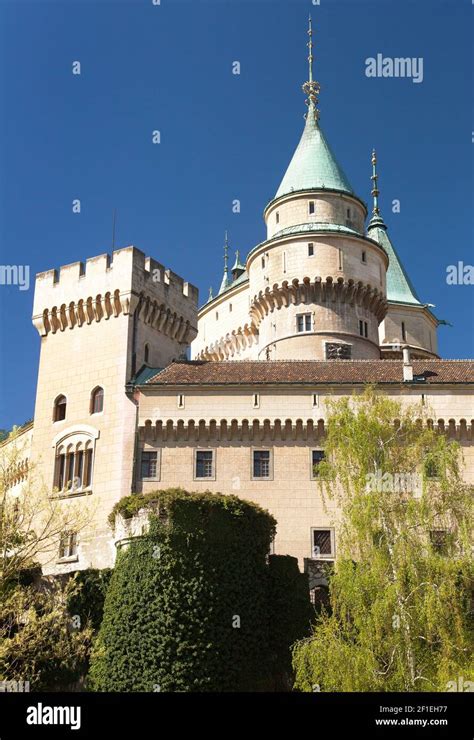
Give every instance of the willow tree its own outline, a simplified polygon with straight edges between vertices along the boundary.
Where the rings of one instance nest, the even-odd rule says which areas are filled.
[[[307,691],[441,691],[473,678],[472,570],[471,545],[472,491],[462,480],[463,463],[460,445],[429,426],[425,408],[388,399],[372,388],[361,395],[330,402],[324,462],[318,466],[325,499],[333,499],[339,513],[336,565],[329,586],[331,613],[321,613],[309,638],[295,645],[293,660],[297,688]]]

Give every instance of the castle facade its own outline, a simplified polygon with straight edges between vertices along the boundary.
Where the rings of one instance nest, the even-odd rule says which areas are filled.
[[[443,360],[438,356],[437,333],[439,322],[426,302],[420,300],[401,263],[380,212],[376,154],[372,154],[372,212],[356,194],[331,149],[319,123],[318,101],[319,85],[313,79],[310,29],[309,79],[303,87],[308,99],[303,134],[273,199],[264,209],[267,238],[229,268],[226,240],[223,279],[218,293],[199,308],[197,288],[132,246],[36,275],[33,322],[42,340],[34,420],[17,438],[25,462],[12,489],[17,493],[31,469],[63,507],[82,500],[92,504],[93,519],[81,533],[66,532],[58,544],[57,558],[46,566],[49,572],[62,573],[83,568],[112,566],[117,544],[107,520],[114,503],[131,493],[178,486],[190,491],[215,490],[252,500],[271,512],[279,524],[273,552],[297,556],[302,569],[337,556],[337,510],[324,503],[316,468],[323,457],[327,399],[347,396],[374,382],[383,393],[406,404],[421,403],[429,408],[433,425],[460,442],[465,454],[465,479],[474,483],[474,363],[466,360]]]

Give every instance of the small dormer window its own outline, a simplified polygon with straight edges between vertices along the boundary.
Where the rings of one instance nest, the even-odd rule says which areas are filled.
[[[367,262],[366,253],[365,251],[362,251],[361,260],[364,264],[365,263]]]
[[[315,202],[313,201],[309,201],[309,214],[311,215],[315,213]]]
[[[308,246],[308,256],[314,256],[314,245],[313,243],[309,243]]]
[[[278,225],[279,221],[279,212],[276,212],[276,222]]]

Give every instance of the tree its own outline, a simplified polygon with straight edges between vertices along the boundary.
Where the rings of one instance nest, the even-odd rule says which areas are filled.
[[[33,468],[26,463],[26,451],[19,429],[15,429],[0,448],[0,681],[27,681],[33,690],[49,690],[62,687],[78,679],[85,670],[92,637],[92,630],[87,621],[68,612],[67,605],[78,587],[75,583],[63,584],[60,579],[41,578],[41,567],[57,557],[60,535],[66,530],[81,531],[89,521],[90,512],[88,507],[60,499],[36,480]]]
[[[67,531],[79,532],[85,528],[91,517],[91,508],[82,500],[78,503],[62,499],[38,480],[33,466],[27,462],[19,428],[14,429],[8,439],[0,448],[0,592],[25,569],[40,561],[44,566],[57,557],[60,535]]]
[[[307,691],[445,691],[449,681],[472,677],[473,628],[471,606],[472,580],[472,490],[463,483],[460,445],[434,430],[427,421],[427,413],[423,407],[403,404],[383,397],[372,387],[360,396],[329,403],[329,418],[325,445],[326,459],[320,466],[325,498],[334,499],[340,512],[341,522],[338,532],[338,556],[329,586],[332,613],[323,612],[318,619],[311,637],[296,644],[293,657],[297,688]]]
[[[0,681],[28,682],[32,691],[66,690],[86,673],[93,634],[92,627],[87,623],[82,623],[76,615],[71,616],[67,610],[67,601],[74,591],[75,585],[71,579],[64,586],[58,578],[41,582],[40,588],[36,583],[18,585],[9,589],[0,600]]]

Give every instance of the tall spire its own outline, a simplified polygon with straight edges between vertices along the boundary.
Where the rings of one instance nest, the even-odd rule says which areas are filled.
[[[320,90],[320,85],[317,81],[313,80],[313,48],[312,35],[313,35],[311,14],[309,15],[308,26],[308,35],[309,39],[307,44],[309,52],[308,55],[308,72],[309,80],[303,84],[302,89],[304,93],[308,96],[305,102],[308,107],[308,114],[312,114],[315,120],[318,121],[319,117],[319,111],[317,107],[318,97]]]
[[[376,167],[377,163],[377,159],[375,147],[372,152],[371,160],[372,168],[372,173],[371,177],[372,183],[372,187],[371,194],[373,198],[373,205],[372,216],[368,226],[368,230],[375,227],[387,228],[380,213],[378,202],[379,191],[378,186],[378,176]]]
[[[228,268],[228,233],[226,229],[225,233],[224,250],[224,269],[223,276],[220,288],[219,293],[223,292],[229,285]]]
[[[373,182],[373,187],[371,193],[373,197],[373,215],[379,215],[378,199],[379,191],[377,185],[378,178],[376,169],[376,165],[377,161],[375,148],[374,150],[373,148],[371,161],[372,165],[372,174],[371,178]]]

